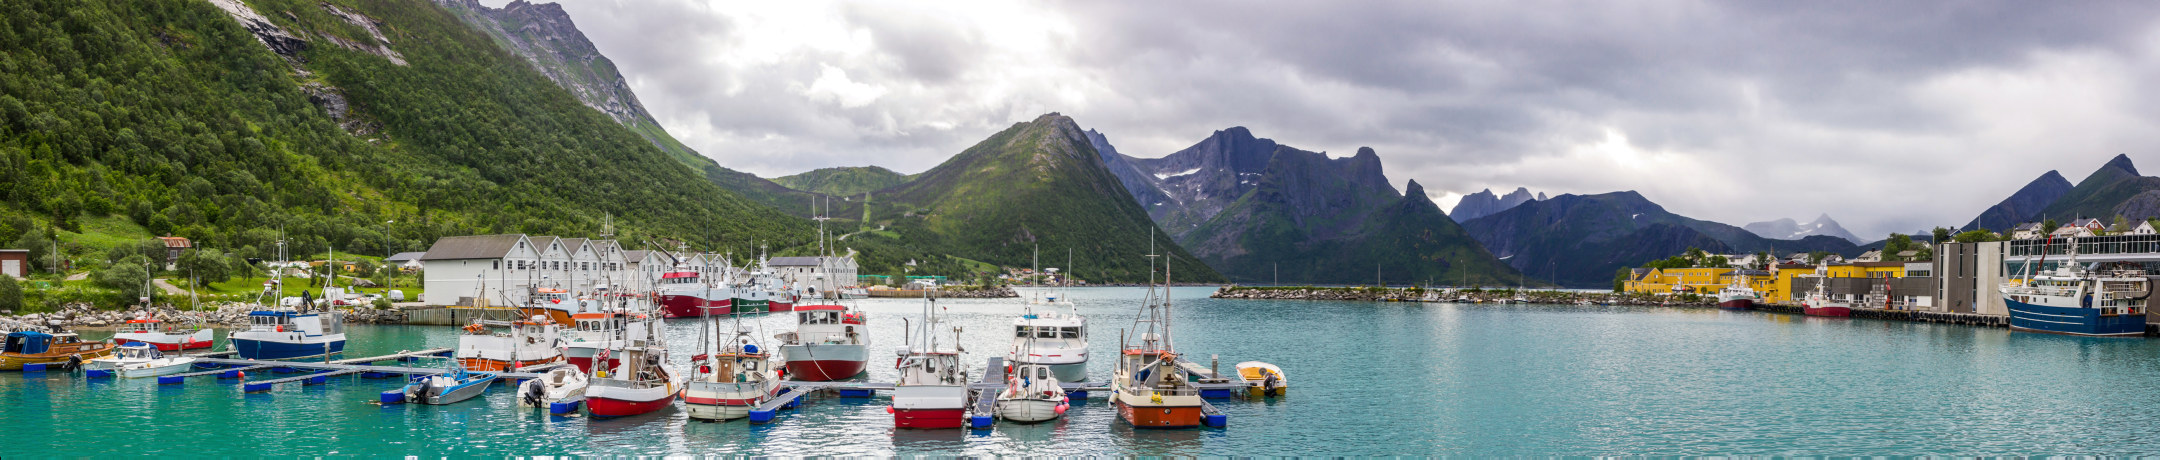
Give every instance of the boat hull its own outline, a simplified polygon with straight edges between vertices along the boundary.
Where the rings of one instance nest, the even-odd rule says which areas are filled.
[[[1752,308],[1754,303],[1753,299],[1732,299],[1719,302],[1718,306],[1723,309],[1730,310],[1747,310]]]
[[[187,358],[183,361],[177,361],[152,365],[139,365],[127,366],[117,369],[117,374],[124,378],[141,378],[163,376],[183,373],[193,369],[194,358]]]
[[[913,429],[945,429],[960,428],[965,424],[965,409],[893,409],[895,427]]]
[[[629,388],[595,385],[590,385],[586,390],[586,405],[590,414],[596,417],[618,417],[638,415],[654,412],[670,405],[677,399],[677,393],[673,387]]]
[[[738,388],[732,383],[690,382],[685,389],[682,398],[691,419],[723,421],[745,418],[753,408],[769,399],[777,386],[765,389],[744,391]]]
[[[203,329],[190,334],[156,334],[124,333],[116,334],[113,338],[116,345],[126,345],[132,343],[145,343],[155,347],[161,351],[175,351],[191,349],[202,349],[209,348],[214,345],[214,332],[208,329]]]
[[[1060,417],[1064,411],[1059,408],[1066,404],[1063,400],[1026,399],[1005,399],[996,402],[997,415],[1003,419],[1024,423],[1035,423],[1053,420]]]
[[[2010,326],[2013,331],[2046,333],[2083,336],[2123,337],[2140,336],[2145,332],[2146,315],[2101,315],[2098,309],[2069,307],[2051,307],[2005,299],[2010,315]]]
[[[488,377],[486,381],[469,383],[447,388],[439,393],[415,395],[414,403],[430,405],[447,405],[471,399],[484,393],[488,387],[492,385],[493,377]]]
[[[664,318],[695,318],[704,316],[724,313],[731,302],[727,299],[710,300],[692,295],[678,294],[666,294],[659,296],[659,303]]]
[[[841,345],[809,344],[807,345],[785,345],[780,348],[780,356],[786,360],[787,379],[801,381],[827,381],[842,380],[854,377],[862,373],[867,367],[867,347],[862,345]]]
[[[1808,306],[1803,309],[1803,313],[1809,316],[1836,317],[1851,317],[1851,311],[1849,307],[1839,306],[1824,306],[1820,307]]]
[[[1197,427],[1201,425],[1202,413],[1200,406],[1171,406],[1137,405],[1129,404],[1123,401],[1116,401],[1119,416],[1136,428],[1172,429]]]
[[[899,385],[893,389],[891,406],[894,417],[895,427],[927,429],[958,428],[964,425],[969,391],[966,386],[952,385]]]
[[[324,341],[293,342],[252,339],[236,337],[230,339],[233,349],[241,359],[266,360],[284,360],[310,358],[341,354],[346,344],[344,339],[341,335],[334,340]]]
[[[530,366],[555,363],[562,361],[562,357],[557,357],[548,359],[511,361],[480,358],[458,358],[459,363],[470,371],[490,371],[513,372],[518,369]]]

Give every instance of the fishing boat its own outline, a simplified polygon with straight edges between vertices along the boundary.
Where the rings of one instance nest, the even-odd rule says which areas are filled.
[[[1752,308],[1754,303],[1760,299],[1756,292],[1742,280],[1737,280],[1732,284],[1721,289],[1717,296],[1718,306],[1723,309],[1730,310],[1747,310]]]
[[[470,399],[483,394],[498,375],[491,372],[471,372],[451,359],[448,372],[416,376],[402,389],[405,401],[419,404],[440,405],[450,404]]]
[[[840,304],[804,305],[793,308],[799,322],[796,330],[779,334],[774,337],[781,342],[778,355],[785,361],[787,379],[802,381],[831,381],[851,378],[866,371],[868,359],[867,315]]]
[[[1005,361],[1014,365],[1044,365],[1049,367],[1059,382],[1087,382],[1088,347],[1086,318],[1078,313],[1077,308],[1062,289],[1054,291],[1031,289],[1030,296],[1020,317],[1014,320],[1014,336]]]
[[[895,367],[900,377],[894,386],[889,411],[893,414],[896,428],[936,429],[961,427],[965,421],[969,390],[958,347],[960,327],[951,327],[955,348],[943,348],[937,337],[942,331],[942,323],[938,316],[934,298],[925,297],[923,320],[911,330],[909,344],[895,349],[899,357]]]
[[[660,279],[654,283],[655,297],[665,318],[688,318],[699,317],[725,311],[731,304],[732,290],[715,287],[705,281],[702,274],[685,266],[678,265],[674,270],[662,274]]]
[[[1803,313],[1810,316],[1839,317],[1849,317],[1851,313],[1850,303],[1833,300],[1827,289],[1829,279],[1826,274],[1826,268],[1818,267],[1818,273],[1813,275],[1799,275],[1815,277],[1818,281],[1814,289],[1803,300]]]
[[[671,405],[683,389],[683,382],[665,367],[667,350],[655,344],[646,346],[630,346],[617,350],[602,349],[597,361],[619,360],[619,364],[613,369],[597,373],[589,380],[586,392],[586,407],[592,416],[605,418],[646,414]]]
[[[584,396],[589,381],[586,374],[574,368],[566,367],[557,367],[536,379],[526,381],[520,385],[518,392],[519,405],[523,407],[550,407],[551,404]]]
[[[1248,393],[1250,397],[1260,398],[1286,395],[1288,385],[1286,376],[1280,368],[1272,364],[1255,361],[1237,363],[1235,367],[1241,377],[1249,384]]]
[[[573,314],[574,328],[563,333],[563,357],[581,372],[591,375],[600,370],[612,369],[620,364],[618,359],[602,359],[602,350],[612,350],[635,346],[642,347],[657,340],[661,333],[662,322],[648,314],[618,311]],[[600,359],[596,366],[595,359]]]
[[[336,311],[304,312],[296,309],[255,310],[248,314],[250,325],[249,330],[233,332],[228,338],[230,347],[242,359],[267,360],[283,360],[315,358],[341,354],[346,344],[345,326],[342,313]]]
[[[996,396],[995,409],[998,417],[1016,422],[1033,423],[1052,420],[1062,416],[1069,408],[1069,399],[1056,376],[1052,366],[1041,364],[1016,364],[1008,371],[1005,386]]]
[[[551,288],[533,288],[526,303],[520,305],[519,312],[523,317],[544,316],[556,324],[571,324],[573,315],[581,312],[584,303],[578,299],[573,298],[571,293],[563,289]]]
[[[51,334],[33,331],[20,331],[8,334],[4,348],[0,348],[0,370],[20,370],[27,364],[58,364],[70,368],[76,368],[91,360],[111,355],[116,347],[104,342],[84,342],[74,333]]]
[[[2070,238],[2068,259],[2055,269],[2034,273],[2034,266],[2044,264],[2045,258],[2026,266],[2022,277],[2005,282],[1999,289],[2010,313],[2011,329],[2015,331],[2087,336],[2127,337],[2144,335],[2146,322],[2145,299],[2152,294],[2153,286],[2143,271],[2138,269],[2096,270],[2081,266],[2077,260],[2076,238]]]
[[[1168,263],[1166,259],[1164,278],[1165,289],[1159,296],[1152,279],[1154,271],[1151,263],[1149,290],[1142,301],[1142,313],[1135,318],[1133,341],[1120,340],[1120,356],[1111,385],[1111,398],[1121,418],[1136,428],[1190,428],[1201,426],[1203,401],[1197,388],[1189,383],[1194,380],[1178,362],[1171,335]]]
[[[713,341],[713,346],[691,359],[692,375],[683,392],[683,399],[691,419],[723,421],[747,417],[752,409],[780,395],[782,390],[776,368],[769,355],[755,343],[751,328],[741,323],[737,315],[732,336]]]
[[[508,372],[529,366],[564,361],[563,351],[564,343],[561,337],[561,325],[551,320],[549,315],[539,314],[527,319],[506,322],[478,320],[464,327],[465,333],[460,335],[454,356],[463,367],[471,370]],[[489,326],[504,327],[506,332],[493,332]]]
[[[202,327],[181,328],[151,317],[146,314],[141,317],[127,321],[121,324],[112,338],[116,344],[145,343],[152,345],[163,351],[174,351],[209,348],[214,344],[214,330]]]

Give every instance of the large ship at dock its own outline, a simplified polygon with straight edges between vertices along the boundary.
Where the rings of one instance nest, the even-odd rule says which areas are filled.
[[[2152,295],[2153,282],[2140,270],[2092,270],[2077,263],[2077,243],[2073,237],[2069,242],[2068,259],[2055,269],[2033,273],[2034,265],[2042,265],[2046,259],[2026,266],[2024,278],[2006,281],[2000,289],[2010,314],[2010,326],[2013,331],[2049,333],[2084,336],[2142,336],[2146,327],[2145,299]]]

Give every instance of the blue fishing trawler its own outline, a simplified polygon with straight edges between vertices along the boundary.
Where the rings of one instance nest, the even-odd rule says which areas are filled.
[[[2049,333],[2084,336],[2141,336],[2145,331],[2146,317],[2144,301],[2151,293],[2151,283],[2143,271],[2134,269],[2102,270],[2081,266],[2076,259],[2076,243],[2073,237],[2069,244],[2068,259],[2055,269],[2033,274],[2034,265],[2026,266],[2026,276],[2005,282],[2000,290],[2010,313],[2012,331]]]

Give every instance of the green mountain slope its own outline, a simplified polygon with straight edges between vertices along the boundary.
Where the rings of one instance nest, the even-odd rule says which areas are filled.
[[[14,3],[0,33],[0,58],[0,165],[13,174],[0,189],[0,213],[30,215],[68,228],[87,215],[119,214],[155,232],[189,236],[205,246],[256,250],[262,256],[281,227],[302,254],[335,245],[341,251],[411,250],[444,235],[501,232],[589,235],[600,234],[603,217],[612,215],[626,241],[680,237],[699,247],[748,246],[753,240],[801,246],[812,236],[806,223],[700,179],[641,137],[592,109],[443,10],[422,0],[255,0],[231,14],[208,2],[158,0],[91,2],[34,0]]]
[[[999,132],[903,185],[877,193],[874,198],[888,203],[873,206],[872,219],[885,224],[911,242],[935,241],[940,253],[967,255],[983,262],[1013,267],[1027,267],[1032,249],[1039,246],[1048,255],[1071,248],[1078,262],[1072,268],[1078,277],[1098,282],[1146,282],[1150,233],[1161,233],[1105,167],[1086,136],[1072,119],[1053,113]],[[1221,276],[1170,242],[1167,236],[1157,236],[1157,253],[1173,257],[1176,280],[1183,282],[1221,281]]]
[[[794,190],[804,191],[837,196],[850,196],[889,188],[906,182],[912,178],[878,166],[867,166],[863,167],[842,167],[822,168],[807,172],[772,179],[773,182]]]
[[[2160,216],[2145,199],[2133,200],[2148,192],[2160,191],[2160,177],[2141,176],[2127,155],[2118,155],[2078,183],[2070,191],[2046,206],[2035,218],[2055,220],[2066,223],[2078,218],[2098,218],[2106,221],[2119,214],[2135,220]]]
[[[684,145],[665,131],[643,106],[610,59],[600,53],[557,3],[538,4],[517,0],[498,8],[487,7],[474,0],[434,0],[444,9],[491,38],[502,48],[525,59],[532,67],[569,92],[585,105],[609,116],[700,176],[724,188],[792,215],[809,217],[807,206],[813,194],[790,189],[762,178],[728,168]]]
[[[1381,173],[1379,156],[1368,147],[1349,158],[1328,159],[1324,154],[1277,145],[1249,191],[1180,238],[1181,243],[1232,280],[1244,282],[1273,282],[1279,276],[1284,282],[1346,284],[1394,283],[1513,284],[1516,272],[1492,256],[1425,196],[1422,187],[1412,181],[1409,194],[1397,194]]]

